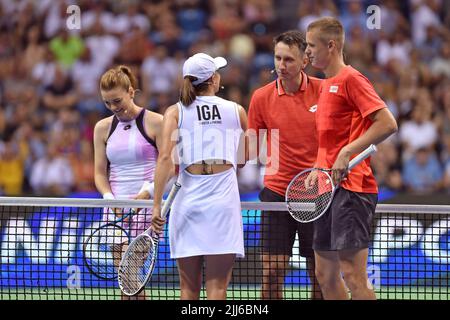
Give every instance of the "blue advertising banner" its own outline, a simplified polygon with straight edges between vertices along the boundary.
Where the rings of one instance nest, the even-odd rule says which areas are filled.
[[[73,281],[84,287],[109,286],[117,286],[116,281],[107,281],[99,279],[90,273],[84,264],[82,254],[82,242],[94,228],[101,224],[102,209],[90,209],[89,211],[66,207],[64,208],[51,208],[44,212],[35,212],[22,217],[3,218],[0,236],[1,262],[0,286],[5,287],[67,287]],[[370,250],[368,272],[370,281],[376,286],[423,285],[448,285],[448,276],[450,265],[450,221],[446,216],[434,221],[424,221],[422,217],[410,215],[402,217],[385,215],[377,218],[373,240]],[[243,212],[247,259],[259,259],[260,223],[260,213],[256,211]],[[306,260],[298,255],[298,245],[295,243],[293,256],[290,262],[291,268],[286,276],[286,284],[307,284]],[[170,259],[168,242],[166,238],[161,242],[158,263],[154,273],[162,276],[166,273],[177,274],[175,261]]]

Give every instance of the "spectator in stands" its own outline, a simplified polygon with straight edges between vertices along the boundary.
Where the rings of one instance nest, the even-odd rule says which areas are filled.
[[[53,82],[55,77],[57,65],[53,54],[46,44],[43,49],[44,51],[43,55],[43,59],[35,64],[31,71],[31,75],[32,79],[36,82],[37,87],[45,87],[50,86]]]
[[[70,68],[75,62],[82,54],[84,49],[84,43],[83,39],[78,36],[69,34],[66,28],[61,28],[61,29],[57,37],[54,38],[50,41],[49,46],[50,49],[55,56],[57,61],[66,68]]]
[[[343,25],[344,29],[348,32],[354,28],[362,29],[364,33],[368,33],[368,29],[366,24],[367,20],[367,15],[366,17],[365,9],[363,6],[363,2],[359,0],[348,0],[344,2],[344,10],[341,11],[339,18]]]
[[[430,113],[424,105],[416,105],[413,110],[411,116],[411,120],[405,121],[400,125],[399,136],[401,142],[403,146],[404,160],[408,160],[415,152],[421,148],[432,148],[436,143],[438,138],[438,134],[436,126],[431,120],[431,116]]]
[[[100,20],[96,20],[94,24],[90,30],[86,32],[85,39],[86,46],[90,48],[93,59],[98,66],[104,70],[111,65],[118,54],[120,49],[121,45],[120,39],[115,35],[109,32],[106,27],[110,23],[103,23],[103,19]]]
[[[441,102],[443,92],[450,91],[450,7],[447,0],[389,0],[374,2],[351,0],[307,0],[295,2],[291,0],[163,0],[121,2],[116,0],[78,1],[81,11],[81,30],[67,30],[67,7],[72,0],[0,0],[0,99],[5,127],[16,129],[27,123],[31,124],[34,150],[26,162],[24,185],[25,193],[30,174],[29,164],[42,157],[42,146],[57,116],[54,110],[64,108],[85,110],[77,125],[86,137],[92,134],[92,126],[86,125],[90,120],[105,117],[108,111],[94,108],[92,102],[98,99],[90,84],[98,71],[103,72],[121,60],[134,62],[133,72],[137,75],[149,74],[141,60],[150,56],[140,48],[162,46],[166,49],[165,59],[174,59],[178,72],[187,56],[199,51],[227,57],[230,67],[223,73],[222,84],[226,87],[218,94],[229,100],[241,95],[243,105],[247,104],[254,89],[273,80],[272,40],[274,34],[297,26],[303,32],[310,21],[322,16],[341,16],[351,26],[360,25],[347,30],[346,62],[363,71],[374,84],[375,89],[396,116],[400,127],[411,126],[410,114],[418,103],[418,91],[426,91],[428,121],[444,120],[445,108]],[[157,85],[149,85],[149,91],[136,96],[136,102],[140,105],[153,107],[162,112],[166,105],[172,104],[171,97],[177,96],[181,76],[167,84],[165,79],[153,80]],[[381,8],[381,30],[371,30],[366,27],[367,7],[373,3]],[[436,155],[443,166],[449,158],[441,123],[434,140]],[[398,185],[401,168],[381,163],[376,167],[382,176],[395,177]],[[68,64],[72,66],[71,75],[74,85],[65,91],[61,75],[56,75],[58,68],[67,69]],[[404,138],[414,142],[424,140],[418,130],[413,130],[413,138]],[[79,55],[83,46],[90,48],[91,60]],[[250,190],[259,177],[251,179],[246,173],[245,182]],[[407,158],[412,152],[399,148],[399,159]],[[308,75],[324,77],[314,69],[307,68]],[[156,94],[151,90],[161,84],[165,89]],[[0,128],[0,143],[5,141]],[[395,140],[391,142],[397,149],[400,145]],[[247,48],[240,51],[243,42]],[[232,87],[238,87],[240,92],[235,91]]]
[[[45,45],[43,41],[42,32],[38,25],[35,25],[28,30],[27,35],[27,43],[23,53],[23,61],[24,67],[27,71],[27,73],[31,74],[31,72],[35,66],[39,63],[44,60],[44,57],[46,53],[46,49]]]
[[[74,172],[75,184],[74,191],[79,192],[88,192],[92,193],[96,192],[96,188],[94,182],[94,162],[93,147],[91,142],[84,140],[80,143],[80,152],[72,156],[70,160]]]
[[[180,44],[181,38],[181,31],[179,27],[176,22],[176,19],[174,15],[171,11],[164,11],[161,15],[156,17],[154,26],[155,27],[150,34],[151,41],[157,45],[161,45],[165,46],[168,51],[169,55],[172,55],[181,48]]]
[[[378,145],[378,152],[374,154],[371,158],[371,166],[374,171],[379,188],[387,188],[394,191],[401,191],[403,186],[401,166],[401,162],[399,158],[398,150],[395,143],[392,138]]]
[[[43,98],[42,102],[44,107],[49,111],[57,111],[61,109],[71,108],[75,107],[78,100],[72,80],[69,76],[67,71],[58,66],[55,71],[55,76],[53,82],[48,86],[44,90]]]
[[[155,48],[152,54],[146,57],[141,67],[142,72],[144,96],[149,97],[155,94],[172,94],[174,90],[173,84],[177,81],[180,70],[174,59],[168,55],[167,47],[160,45]],[[158,69],[158,73],[154,71]]]
[[[427,148],[422,147],[417,150],[412,158],[405,162],[403,173],[403,181],[408,191],[419,193],[430,193],[438,191],[442,187],[443,171],[439,162],[434,152]]]
[[[0,146],[0,187],[1,193],[7,196],[20,196],[23,190],[24,174],[24,166],[25,160],[28,154],[28,145],[25,143],[18,143],[11,133]]]
[[[445,78],[450,79],[450,43],[448,42],[447,42],[442,45],[439,55],[433,56],[435,57],[431,60],[430,67],[430,71],[431,71],[433,75],[438,76],[447,77]]]
[[[42,196],[67,196],[74,186],[74,175],[68,159],[62,155],[57,149],[57,147],[51,140],[47,147],[47,153],[45,157],[38,160],[32,167],[30,183],[33,189],[34,194]]]
[[[138,65],[140,66],[145,58],[151,50],[153,45],[144,31],[136,25],[133,25],[129,31],[122,38],[122,44],[118,57],[120,62],[129,65]]]
[[[208,16],[206,10],[202,4],[202,0],[186,0],[182,1],[176,1],[177,9],[176,17],[182,33],[181,37],[182,47],[187,49],[191,44],[197,40],[201,33],[206,28]]]
[[[70,75],[73,83],[76,94],[78,98],[77,109],[83,114],[94,110],[103,113],[104,107],[98,95],[98,83],[104,69],[94,59],[89,47],[85,47],[82,56],[74,64],[70,71]]]
[[[425,41],[426,37],[426,33],[427,27],[432,26],[430,25],[440,28],[442,25],[439,15],[439,10],[440,12],[442,2],[437,0],[412,0],[410,8],[411,29],[411,33],[412,39],[415,45],[421,45]]]
[[[322,1],[312,0],[308,0],[299,2],[298,13],[299,20],[297,26],[300,31],[305,32],[308,25],[313,21],[323,16],[336,16],[338,13],[337,7],[333,1],[326,0]]]
[[[238,1],[229,0],[221,1],[223,0],[217,1],[213,1],[213,12],[209,20],[209,24],[213,32],[216,39],[226,40],[230,38],[234,34],[241,32],[245,27],[247,22],[242,19],[241,13],[239,8]]]
[[[400,30],[393,34],[387,35],[386,39],[379,41],[376,48],[376,57],[378,63],[384,66],[393,61],[394,59],[394,63],[400,64],[404,66],[409,66],[409,54],[412,50],[412,46],[411,42],[403,31]]]

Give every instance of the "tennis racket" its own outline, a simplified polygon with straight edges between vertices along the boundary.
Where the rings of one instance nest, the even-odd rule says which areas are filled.
[[[104,280],[115,280],[117,277],[117,267],[119,264],[122,256],[123,246],[130,244],[130,233],[121,226],[121,222],[122,222],[136,213],[134,209],[131,210],[115,221],[104,224],[93,231],[86,239],[83,243],[83,259],[89,271],[97,277]]]
[[[133,296],[141,292],[150,279],[154,269],[158,253],[159,234],[151,232],[151,228],[148,228],[146,231],[137,237],[131,242],[123,256],[118,269],[118,281],[121,291],[128,296]],[[168,197],[164,203],[161,212],[161,217],[165,218],[181,185],[176,182],[172,187]]]
[[[340,185],[334,185],[330,169],[312,168],[301,172],[292,179],[286,191],[286,202],[288,210],[292,217],[299,222],[306,223],[314,221],[320,218],[327,210],[331,205],[335,192]],[[348,170],[352,169],[372,154],[377,151],[376,146],[372,144],[349,162]]]

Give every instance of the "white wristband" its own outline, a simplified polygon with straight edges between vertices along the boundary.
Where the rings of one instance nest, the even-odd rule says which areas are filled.
[[[154,196],[154,182],[151,182],[145,181],[142,186],[139,192],[139,194],[145,191],[147,191],[152,199]]]
[[[112,200],[116,199],[115,198],[114,195],[110,192],[106,192],[108,193],[103,194],[103,199]]]

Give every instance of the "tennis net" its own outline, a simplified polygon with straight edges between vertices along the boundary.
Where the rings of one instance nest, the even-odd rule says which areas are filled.
[[[151,201],[87,199],[31,198],[0,197],[0,242],[1,256],[0,299],[25,300],[113,300],[122,298],[115,275],[117,257],[108,256],[99,243],[86,249],[83,244],[96,229],[105,224],[105,208],[118,208],[122,211],[114,218],[120,217],[132,208],[151,208]],[[448,300],[450,296],[449,288],[450,266],[450,206],[389,205],[379,204],[373,227],[373,239],[369,250],[368,277],[379,299],[419,299]],[[261,210],[277,211],[281,214],[287,214],[285,203],[242,202],[246,258],[236,260],[232,279],[227,294],[230,300],[260,299],[263,268],[261,261]],[[146,298],[169,300],[179,298],[179,279],[175,260],[170,259],[167,226],[161,239],[156,268],[152,277],[145,290]],[[299,255],[299,240],[295,238],[293,254],[285,271],[284,298],[288,300],[309,299],[311,289],[305,258]],[[102,239],[113,245],[133,238],[130,220],[136,218],[132,216],[117,223],[124,232],[103,233]],[[108,265],[107,274],[102,275],[86,260],[87,251],[99,262]],[[207,295],[202,289],[202,299]]]

